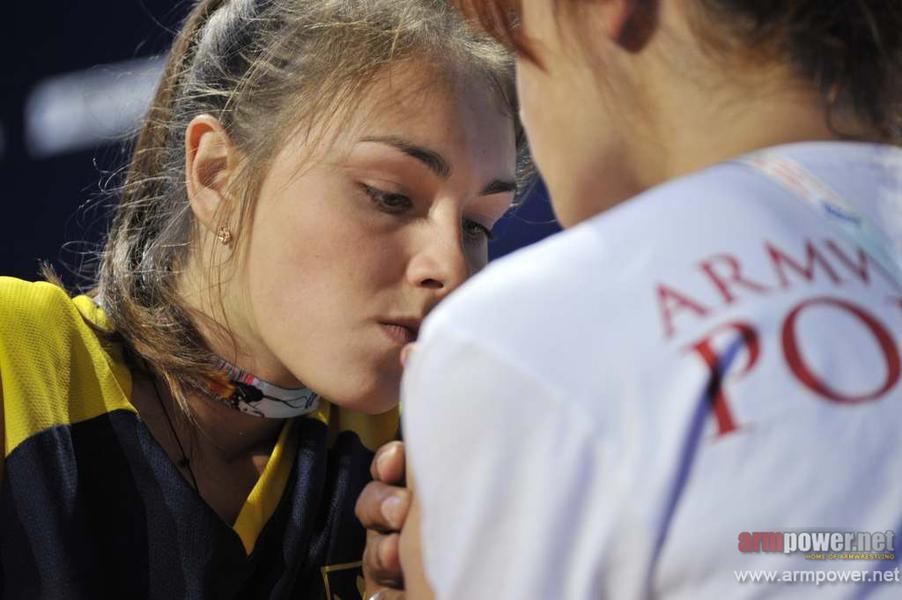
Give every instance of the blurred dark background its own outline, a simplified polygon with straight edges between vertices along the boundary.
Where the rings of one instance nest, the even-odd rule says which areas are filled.
[[[0,200],[4,205],[0,218],[0,275],[37,279],[39,260],[48,260],[70,286],[86,283],[75,275],[102,240],[117,173],[128,157],[121,141],[138,125],[162,66],[161,58],[192,1],[160,0],[37,0],[30,2],[6,2],[0,26],[0,48],[7,59],[0,84]],[[489,250],[495,258],[557,231],[542,184],[535,184],[520,206],[499,224]]]

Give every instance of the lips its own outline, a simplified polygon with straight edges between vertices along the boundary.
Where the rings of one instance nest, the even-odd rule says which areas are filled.
[[[417,338],[419,330],[419,321],[413,320],[393,320],[380,323],[383,330],[390,339],[402,345],[414,342]]]

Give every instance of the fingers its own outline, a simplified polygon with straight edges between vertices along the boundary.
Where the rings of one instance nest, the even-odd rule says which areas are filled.
[[[367,485],[359,496],[354,513],[367,530],[367,543],[363,559],[363,567],[368,589],[372,586],[395,589],[383,590],[383,600],[390,600],[404,597],[396,594],[396,589],[404,587],[400,561],[398,533],[406,520],[411,504],[411,492],[402,486],[405,473],[405,457],[403,442],[392,442],[379,449],[371,463],[371,473],[374,480]]]
[[[393,441],[382,446],[375,455],[372,462],[370,471],[373,479],[379,481],[390,484],[402,484],[404,479],[405,471],[405,454],[403,442],[397,441]]]
[[[368,533],[367,542],[363,558],[363,570],[368,581],[380,586],[398,589],[403,589],[403,577],[400,564],[399,541],[400,537],[398,533],[386,534],[380,534],[372,531]]]
[[[402,527],[409,511],[411,496],[410,491],[404,488],[396,487],[377,481],[373,481],[366,486],[357,501],[355,508],[355,514],[365,528],[385,532],[399,531]]]
[[[367,542],[363,558],[363,568],[366,580],[379,586],[394,588],[403,588],[403,577],[401,568],[399,547],[400,537],[398,533],[381,533],[375,529],[384,531],[400,529],[406,517],[410,502],[410,494],[406,489],[396,488],[377,482],[371,482],[364,491],[357,503],[357,515],[367,529]]]
[[[367,531],[367,542],[363,559],[363,568],[368,590],[374,586],[394,589],[383,589],[375,596],[381,600],[403,599],[403,594],[397,590],[403,588],[403,577],[400,564],[399,541],[400,537],[398,533],[406,520],[411,502],[411,492],[404,487],[406,460],[403,442],[390,442],[379,449],[373,459],[370,470],[373,480],[364,489],[356,503],[355,514]]]

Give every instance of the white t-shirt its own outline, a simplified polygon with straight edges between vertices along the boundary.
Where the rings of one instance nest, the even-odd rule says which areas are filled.
[[[902,245],[902,151],[888,146],[822,142],[782,146],[767,152],[789,174],[781,181],[746,163],[728,162],[655,188],[589,221],[493,264],[430,315],[403,381],[404,429],[422,511],[422,543],[426,573],[439,599],[514,599],[816,597],[902,597],[902,583],[739,583],[743,571],[822,571],[817,577],[856,577],[827,571],[890,570],[900,567],[889,551],[902,536],[902,382],[900,376],[902,285],[897,273]],[[872,532],[869,560],[823,560],[784,550],[812,548],[812,533]],[[778,540],[756,542],[759,552],[739,551],[758,532],[780,532]],[[827,536],[846,545],[828,547],[829,552],[865,551],[864,542]]]

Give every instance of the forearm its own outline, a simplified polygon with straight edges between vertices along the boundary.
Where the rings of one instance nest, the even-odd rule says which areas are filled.
[[[401,564],[404,575],[405,587],[407,598],[418,600],[432,600],[434,596],[433,591],[427,579],[423,562],[421,532],[421,507],[414,490],[413,500],[407,520],[401,534],[400,553]],[[415,485],[411,477],[409,483],[412,491]]]

